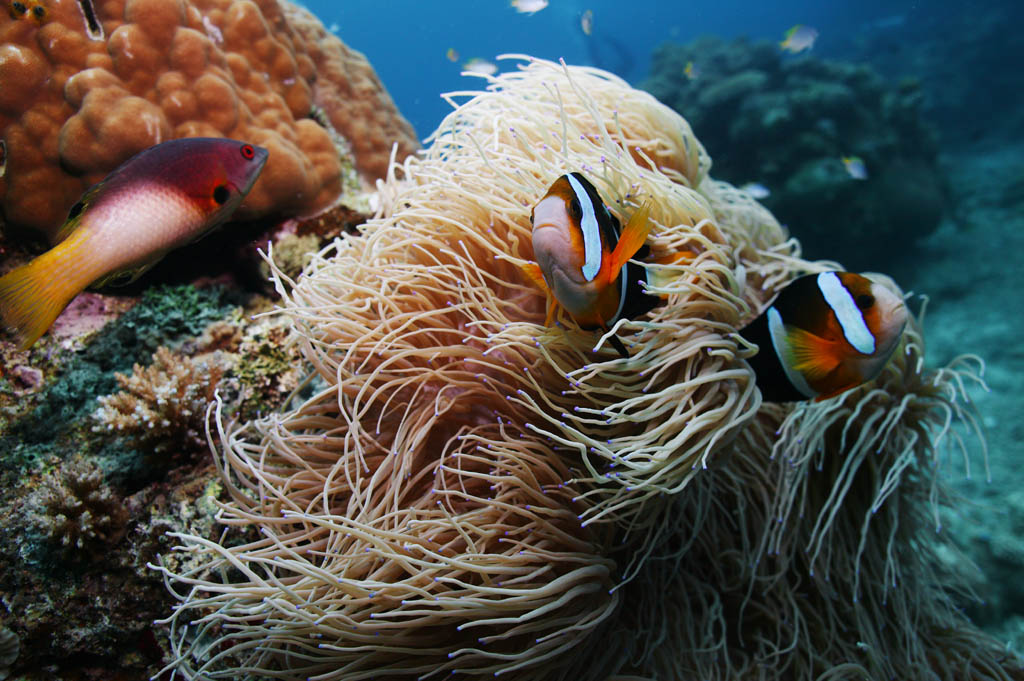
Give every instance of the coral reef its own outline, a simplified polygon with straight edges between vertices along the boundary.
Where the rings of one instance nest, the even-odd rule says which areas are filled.
[[[130,156],[162,140],[189,136],[229,136],[266,146],[271,152],[267,168],[238,213],[240,218],[308,213],[327,207],[342,192],[344,164],[332,135],[312,115],[316,104],[354,149],[356,166],[369,182],[383,173],[394,142],[402,155],[418,146],[411,127],[400,115],[363,56],[346,48],[308,12],[274,0],[117,0],[45,3],[42,17],[20,17],[13,11],[0,13],[0,126],[7,153],[7,170],[0,178],[0,196],[8,226],[37,229],[51,239],[82,192]]]
[[[4,628],[0,628],[0,681],[7,678],[11,668],[17,659],[19,652],[20,645],[17,635],[8,629]]]
[[[94,464],[83,460],[75,460],[67,463],[47,476],[36,492],[38,501],[30,505],[42,508],[41,523],[46,535],[61,548],[69,559],[87,559],[103,552],[123,537],[128,514],[122,500],[104,483],[102,471]]]
[[[153,363],[148,368],[135,363],[132,375],[114,374],[122,391],[98,399],[99,407],[93,415],[97,422],[94,430],[112,432],[130,439],[134,447],[145,452],[163,456],[202,451],[206,445],[206,411],[225,372],[216,355],[201,359],[178,356],[162,345],[153,356]]]
[[[922,336],[915,325],[879,380],[830,401],[796,405],[762,404],[735,332],[796,274],[822,269],[795,256],[797,246],[767,211],[741,191],[707,176],[710,161],[684,119],[608,73],[529,59],[523,70],[501,74],[447,117],[423,155],[396,166],[382,190],[381,213],[358,233],[317,253],[294,285],[275,269],[285,317],[319,386],[281,411],[242,424],[218,413],[216,464],[227,495],[220,535],[177,534],[185,566],[166,556],[158,565],[180,602],[169,617],[170,669],[188,679],[236,678],[241,674],[287,679],[423,678],[451,674],[519,679],[694,678],[718,679],[929,678],[1024,678],[1021,662],[975,629],[949,601],[955,582],[936,568],[935,514],[944,497],[936,465],[940,441],[952,443],[975,368],[966,360],[938,370],[924,369]],[[696,256],[663,268],[665,305],[615,328],[632,355],[622,359],[599,337],[562,317],[554,328],[543,326],[546,300],[519,267],[531,258],[529,209],[553,179],[568,170],[587,172],[620,219],[650,200],[654,257],[685,249]]]
[[[663,44],[654,51],[650,77],[641,85],[687,118],[715,160],[715,176],[738,185],[756,181],[771,190],[763,202],[800,239],[806,257],[833,258],[840,256],[851,270],[884,268],[899,249],[877,248],[880,243],[910,242],[934,231],[946,206],[944,181],[936,163],[937,145],[932,131],[918,114],[924,97],[916,81],[906,79],[894,88],[867,66],[807,57],[784,58],[775,43],[705,37],[685,45]],[[854,179],[844,166],[843,157],[860,157],[868,172],[867,180]],[[686,64],[693,63],[696,77],[687,77]]]

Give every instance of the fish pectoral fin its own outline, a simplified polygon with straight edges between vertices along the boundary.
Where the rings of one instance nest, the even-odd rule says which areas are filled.
[[[550,290],[543,276],[543,274],[538,264],[534,262],[528,262],[520,266],[521,269],[534,284],[546,294],[550,295]]]
[[[127,286],[135,281],[156,262],[130,269],[122,270],[109,274],[90,284],[89,288],[96,290],[108,287],[116,287]]]
[[[647,239],[651,229],[651,222],[649,218],[651,202],[645,202],[631,217],[621,234],[619,240],[610,256],[609,263],[608,277],[609,281],[615,281],[625,263],[629,260],[642,248]]]
[[[60,243],[67,239],[80,225],[82,215],[100,189],[102,183],[98,183],[88,190],[71,208],[67,219],[57,232],[54,238],[53,244],[55,245]]]
[[[834,350],[833,343],[802,329],[789,326],[786,331],[787,347],[787,361],[793,369],[802,373],[809,381],[820,380],[830,373],[839,365],[840,361]]]
[[[533,262],[529,262],[520,266],[529,279],[544,293],[547,298],[547,309],[546,313],[545,326],[551,326],[554,320],[557,301],[547,284],[542,272],[538,264]]]

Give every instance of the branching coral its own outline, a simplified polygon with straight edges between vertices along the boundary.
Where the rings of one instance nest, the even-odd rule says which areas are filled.
[[[37,492],[43,511],[41,517],[44,530],[71,557],[78,557],[83,554],[92,556],[123,536],[128,516],[128,512],[122,501],[110,488],[103,484],[103,474],[97,466],[85,461],[75,461],[62,466],[48,476]]]
[[[188,357],[177,356],[161,345],[153,356],[153,362],[148,368],[135,364],[132,375],[115,374],[122,391],[98,399],[100,406],[94,414],[97,423],[93,430],[111,432],[130,437],[136,445],[148,452],[160,454],[173,454],[199,451],[206,443],[205,429],[207,408],[211,401],[224,371],[212,358],[198,361]]]
[[[955,415],[955,372],[922,375],[915,334],[879,383],[834,401],[797,408],[761,404],[736,331],[794,274],[817,267],[800,259],[775,219],[741,192],[707,177],[709,161],[684,120],[608,73],[529,59],[523,70],[500,75],[447,117],[422,157],[406,160],[381,187],[382,209],[356,236],[339,239],[316,255],[295,283],[275,269],[285,315],[320,387],[301,404],[240,426],[217,418],[215,459],[230,497],[220,519],[231,531],[221,541],[179,534],[193,568],[159,567],[182,603],[169,618],[174,669],[188,679],[234,678],[242,673],[286,679],[345,679],[503,676],[522,679],[691,678],[815,679],[876,670],[906,678],[926,665],[948,680],[953,664],[972,660],[997,675],[996,654],[948,607],[913,543],[920,540],[919,523],[898,524],[908,503],[919,519],[934,480],[932,439],[945,414]],[[620,218],[651,200],[654,256],[687,250],[696,257],[661,269],[665,304],[642,318],[615,325],[632,356],[624,359],[566,317],[545,328],[545,300],[519,267],[532,257],[528,211],[554,177],[571,170],[585,171]],[[885,589],[898,590],[899,610],[884,610]],[[939,600],[913,614],[906,605]],[[803,484],[794,468],[820,484]]]

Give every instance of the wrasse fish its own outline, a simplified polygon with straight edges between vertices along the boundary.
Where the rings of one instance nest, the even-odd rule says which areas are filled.
[[[588,36],[592,35],[594,22],[593,11],[590,9],[586,9],[581,16],[581,28],[584,34]]]
[[[636,317],[656,307],[661,299],[645,292],[643,285],[649,281],[647,267],[628,262],[643,248],[650,230],[649,204],[645,204],[634,213],[624,228],[606,207],[594,186],[582,174],[574,172],[558,178],[531,212],[532,240],[536,262],[522,267],[535,284],[548,295],[547,326],[553,321],[556,301],[584,329],[608,329],[620,319]],[[612,335],[611,344],[624,357],[629,356],[620,340]]]
[[[511,0],[510,5],[515,8],[518,13],[524,13],[533,14],[547,7],[549,3],[548,0]]]
[[[738,188],[757,200],[760,200],[768,197],[771,195],[771,191],[763,184],[755,182],[748,182]]]
[[[463,64],[464,71],[471,73],[481,74],[487,76],[493,75],[498,72],[498,67],[492,62],[482,58],[475,57],[470,59]]]
[[[784,40],[779,43],[781,49],[796,54],[806,50],[812,49],[819,34],[818,30],[812,27],[800,24],[792,26],[786,33]]]
[[[868,176],[867,168],[863,160],[856,155],[851,157],[844,157],[841,159],[845,169],[851,178],[858,180],[866,180]]]
[[[739,333],[743,338],[759,347],[759,352],[748,361],[755,373],[764,400],[778,402],[811,399],[824,400],[871,380],[878,375],[898,345],[907,320],[907,311],[901,298],[881,284],[855,273],[830,271],[800,277],[788,284],[764,312]]]
[[[131,158],[94,186],[72,207],[52,249],[0,278],[0,316],[13,332],[21,348],[27,348],[43,334],[72,299],[88,286],[132,281],[174,249],[194,241],[228,219],[253,186],[268,157],[267,149],[235,140],[215,138],[183,138],[152,146]]]

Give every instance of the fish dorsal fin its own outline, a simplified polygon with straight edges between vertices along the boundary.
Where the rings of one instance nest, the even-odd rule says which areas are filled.
[[[625,263],[629,260],[642,248],[650,232],[651,224],[649,219],[650,209],[650,202],[645,202],[631,217],[623,230],[613,251],[610,255],[608,277],[609,281],[615,281]]]
[[[90,188],[70,209],[68,217],[55,235],[54,245],[63,241],[78,228],[84,213],[98,192],[100,187],[100,183]]]

